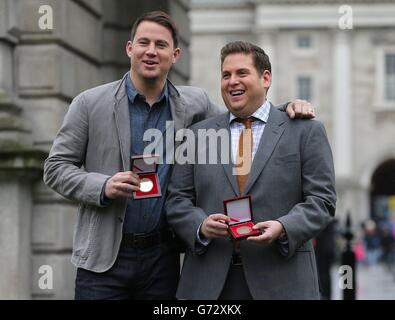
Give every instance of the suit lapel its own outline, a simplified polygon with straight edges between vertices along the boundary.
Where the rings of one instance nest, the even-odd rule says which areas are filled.
[[[259,176],[266,165],[274,150],[280,138],[283,133],[285,128],[281,125],[285,122],[283,114],[271,105],[269,117],[267,122],[257,150],[256,154],[254,158],[249,176],[246,184],[244,190],[245,194],[247,194]]]
[[[114,115],[118,137],[119,142],[121,151],[121,155],[123,166],[124,171],[130,171],[130,161],[131,139],[130,115],[129,112],[129,104],[126,92],[125,85],[125,78],[130,73],[127,73],[122,79],[118,88],[116,92],[114,104]]]
[[[174,130],[175,134],[186,126],[185,120],[186,106],[184,101],[173,84],[169,81],[168,80],[169,100],[169,104],[174,125]],[[180,145],[181,141],[178,141],[174,143],[176,148]],[[170,128],[166,128],[166,132],[168,129]]]
[[[229,142],[227,148],[228,148],[229,156],[228,160],[229,159],[228,163],[223,163],[221,160],[221,143],[217,145],[218,158],[221,163],[222,167],[229,182],[235,194],[236,195],[240,195],[238,184],[236,178],[236,177],[233,173],[234,166],[232,160],[232,152],[231,139],[229,123],[229,114],[228,112],[221,116],[220,118],[217,122],[217,130],[224,128],[229,132]]]

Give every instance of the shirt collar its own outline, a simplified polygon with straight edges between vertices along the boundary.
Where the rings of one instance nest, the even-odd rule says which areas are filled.
[[[267,100],[266,100],[263,105],[256,110],[251,116],[265,123],[267,122],[269,116],[270,108],[270,102]],[[229,122],[230,123],[238,117],[233,114],[230,111]]]
[[[130,78],[130,73],[129,71],[125,81],[126,89],[129,101],[133,104],[134,103],[137,96],[139,95],[144,98],[144,95],[138,92]],[[167,103],[169,94],[168,93],[168,89],[167,80],[159,98],[157,101],[158,102],[162,101],[164,98]]]

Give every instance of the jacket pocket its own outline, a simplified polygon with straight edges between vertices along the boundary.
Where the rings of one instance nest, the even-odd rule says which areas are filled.
[[[93,242],[94,237],[95,239],[98,224],[99,220],[99,217],[95,209],[91,205],[82,204],[80,207],[78,219],[75,233],[74,238],[74,249],[75,255],[79,256],[83,259],[87,258],[92,250]]]
[[[295,162],[299,162],[299,154],[297,153],[293,153],[295,154],[281,155],[276,157],[275,160],[275,164],[281,165],[282,164]]]
[[[305,242],[307,243],[304,243],[298,247],[295,251],[300,252],[311,252],[312,249],[310,244],[308,243],[310,242]]]

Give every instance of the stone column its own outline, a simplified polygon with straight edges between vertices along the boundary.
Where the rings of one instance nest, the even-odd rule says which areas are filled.
[[[356,213],[353,207],[354,191],[352,187],[352,111],[352,104],[351,99],[352,95],[351,78],[351,67],[349,39],[349,31],[345,30],[339,30],[334,33],[333,54],[333,112],[334,144],[332,145],[333,151],[336,176],[336,185],[339,202],[338,211],[338,217],[344,218],[346,213],[350,210],[354,217]]]
[[[7,35],[0,35],[0,158],[0,268],[1,272],[0,283],[0,299],[31,299],[31,247],[32,209],[33,205],[32,196],[32,182],[42,176],[42,162],[47,154],[33,148],[30,136],[31,132],[23,122],[21,116],[23,109],[16,104],[15,95],[12,89],[14,71],[12,62],[13,58],[13,46],[15,42]]]
[[[0,268],[2,275],[0,278],[0,299],[31,299],[31,293],[31,217],[33,204],[31,190],[33,181],[41,176],[42,161],[45,156],[42,152],[38,152],[11,140],[0,139],[0,222]]]
[[[31,249],[31,205],[32,207],[30,183],[37,175],[37,153],[29,146],[28,131],[22,124],[20,117],[22,109],[16,105],[13,83],[15,74],[13,65],[14,55],[14,47],[18,42],[17,33],[15,32],[16,20],[15,2],[6,0],[0,0],[0,268],[1,272],[0,281],[0,299],[27,299],[31,298],[30,281]]]
[[[17,136],[7,149],[9,161],[3,167],[4,187],[5,195],[18,197],[4,214],[13,214],[13,219],[9,219],[8,229],[4,233],[9,237],[21,239],[27,235],[29,242],[27,246],[23,241],[23,247],[14,251],[23,258],[18,262],[19,268],[15,268],[17,282],[16,289],[24,294],[23,298],[44,299],[68,299],[73,297],[74,274],[75,270],[70,262],[72,243],[73,221],[76,216],[75,204],[65,200],[44,186],[42,182],[42,166],[69,105],[72,99],[82,91],[102,83],[100,72],[100,64],[102,60],[102,11],[101,0],[58,1],[54,0],[12,0],[13,7],[8,6],[9,14],[14,17],[11,31],[17,38],[11,54],[14,64],[12,69],[7,73],[13,77],[12,95],[20,109],[20,113],[14,113],[17,120],[30,128],[28,141]],[[39,29],[40,8],[43,5],[51,6],[53,15],[53,29]],[[51,267],[53,276],[53,289],[39,288],[38,281],[41,276],[38,269],[44,265]],[[8,172],[19,165],[18,170],[22,173],[11,182]],[[35,173],[30,180],[22,179],[27,175],[25,171]],[[11,133],[7,133],[8,140]]]
[[[334,159],[337,178],[346,179],[350,177],[352,173],[352,120],[351,99],[352,95],[351,88],[351,70],[350,51],[348,31],[338,31],[334,34],[333,71],[333,85],[334,91],[333,95],[334,121]]]

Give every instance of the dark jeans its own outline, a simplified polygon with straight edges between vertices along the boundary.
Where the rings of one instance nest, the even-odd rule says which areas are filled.
[[[78,268],[77,273],[75,287],[75,300],[112,299],[127,299],[148,300],[165,299],[163,300],[175,299],[175,295],[178,283],[180,266],[179,253],[178,248],[171,241],[145,249],[137,249],[121,246],[118,256],[113,266],[107,271],[102,273],[98,273]]]

